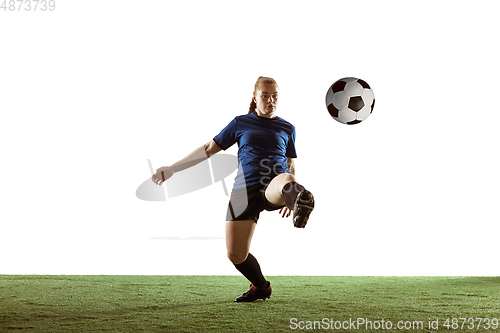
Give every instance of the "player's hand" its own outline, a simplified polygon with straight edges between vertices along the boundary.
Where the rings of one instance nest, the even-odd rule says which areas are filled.
[[[155,184],[160,185],[165,181],[170,178],[173,174],[173,172],[170,167],[166,166],[167,167],[162,167],[156,170],[156,173],[152,175],[152,180]]]
[[[291,210],[286,206],[282,207],[279,211],[279,212],[282,216],[282,218],[289,217],[291,214]]]

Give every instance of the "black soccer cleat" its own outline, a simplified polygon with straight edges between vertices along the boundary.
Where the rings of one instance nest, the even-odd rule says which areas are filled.
[[[253,302],[258,299],[269,299],[272,292],[272,289],[270,283],[268,288],[259,288],[257,287],[252,284],[250,286],[250,290],[242,295],[238,297],[233,301],[236,302]]]
[[[293,214],[293,219],[294,227],[299,228],[304,228],[308,221],[309,216],[314,208],[314,198],[311,192],[304,190],[298,194],[295,203]]]

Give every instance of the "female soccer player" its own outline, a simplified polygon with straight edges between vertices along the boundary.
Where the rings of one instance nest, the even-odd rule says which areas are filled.
[[[222,150],[226,149],[238,142],[238,153],[239,167],[231,194],[226,216],[226,244],[228,257],[235,266],[251,283],[249,291],[236,298],[234,302],[252,302],[258,299],[265,299],[270,297],[272,290],[270,282],[266,280],[256,259],[249,251],[251,241],[260,212],[278,210],[282,217],[288,217],[293,211],[293,222],[295,227],[302,228],[306,225],[310,214],[314,207],[314,199],[312,194],[297,182],[294,175],[295,171],[293,159],[297,157],[295,149],[295,127],[276,115],[278,100],[278,85],[274,79],[260,76],[255,84],[253,95],[248,114],[236,117],[217,135],[213,139],[173,165],[159,168],[151,178],[158,186],[177,172],[197,164]]]

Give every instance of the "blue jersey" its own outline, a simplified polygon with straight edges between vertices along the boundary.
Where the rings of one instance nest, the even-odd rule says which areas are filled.
[[[289,173],[286,163],[288,157],[292,158],[296,158],[295,141],[295,128],[293,125],[281,118],[270,119],[258,116],[255,112],[244,115],[235,117],[218,135],[214,137],[214,140],[221,149],[225,150],[232,146],[234,143],[238,143],[238,153],[239,165],[233,189],[246,187],[268,181],[280,173]]]

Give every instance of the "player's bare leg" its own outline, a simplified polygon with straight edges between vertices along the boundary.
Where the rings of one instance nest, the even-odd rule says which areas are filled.
[[[280,206],[285,204],[288,210],[284,209],[280,210],[280,214],[283,210],[283,217],[288,217],[292,211],[293,213],[293,222],[295,227],[300,228],[304,228],[308,221],[310,214],[314,208],[314,198],[311,192],[305,189],[303,186],[296,182],[294,175],[287,173],[282,173],[273,178],[266,189],[265,194],[266,199],[271,203]]]
[[[229,259],[232,263],[236,265],[241,263],[246,260],[248,255],[251,241],[255,228],[256,224],[254,220],[239,220],[237,221],[230,221],[226,222],[226,241],[227,255]]]
[[[258,299],[265,299],[270,297],[272,290],[270,284],[263,276],[259,265],[257,261],[249,251],[251,241],[255,228],[256,224],[254,220],[238,220],[236,221],[230,221],[226,222],[226,239],[227,255],[230,260],[241,273],[252,283],[249,291],[236,298],[234,302],[252,302]]]
[[[285,185],[291,182],[295,182],[295,176],[289,173],[283,173],[274,177],[271,181],[266,189],[265,194],[267,200],[273,204],[279,206],[285,205],[284,196],[282,190]]]

